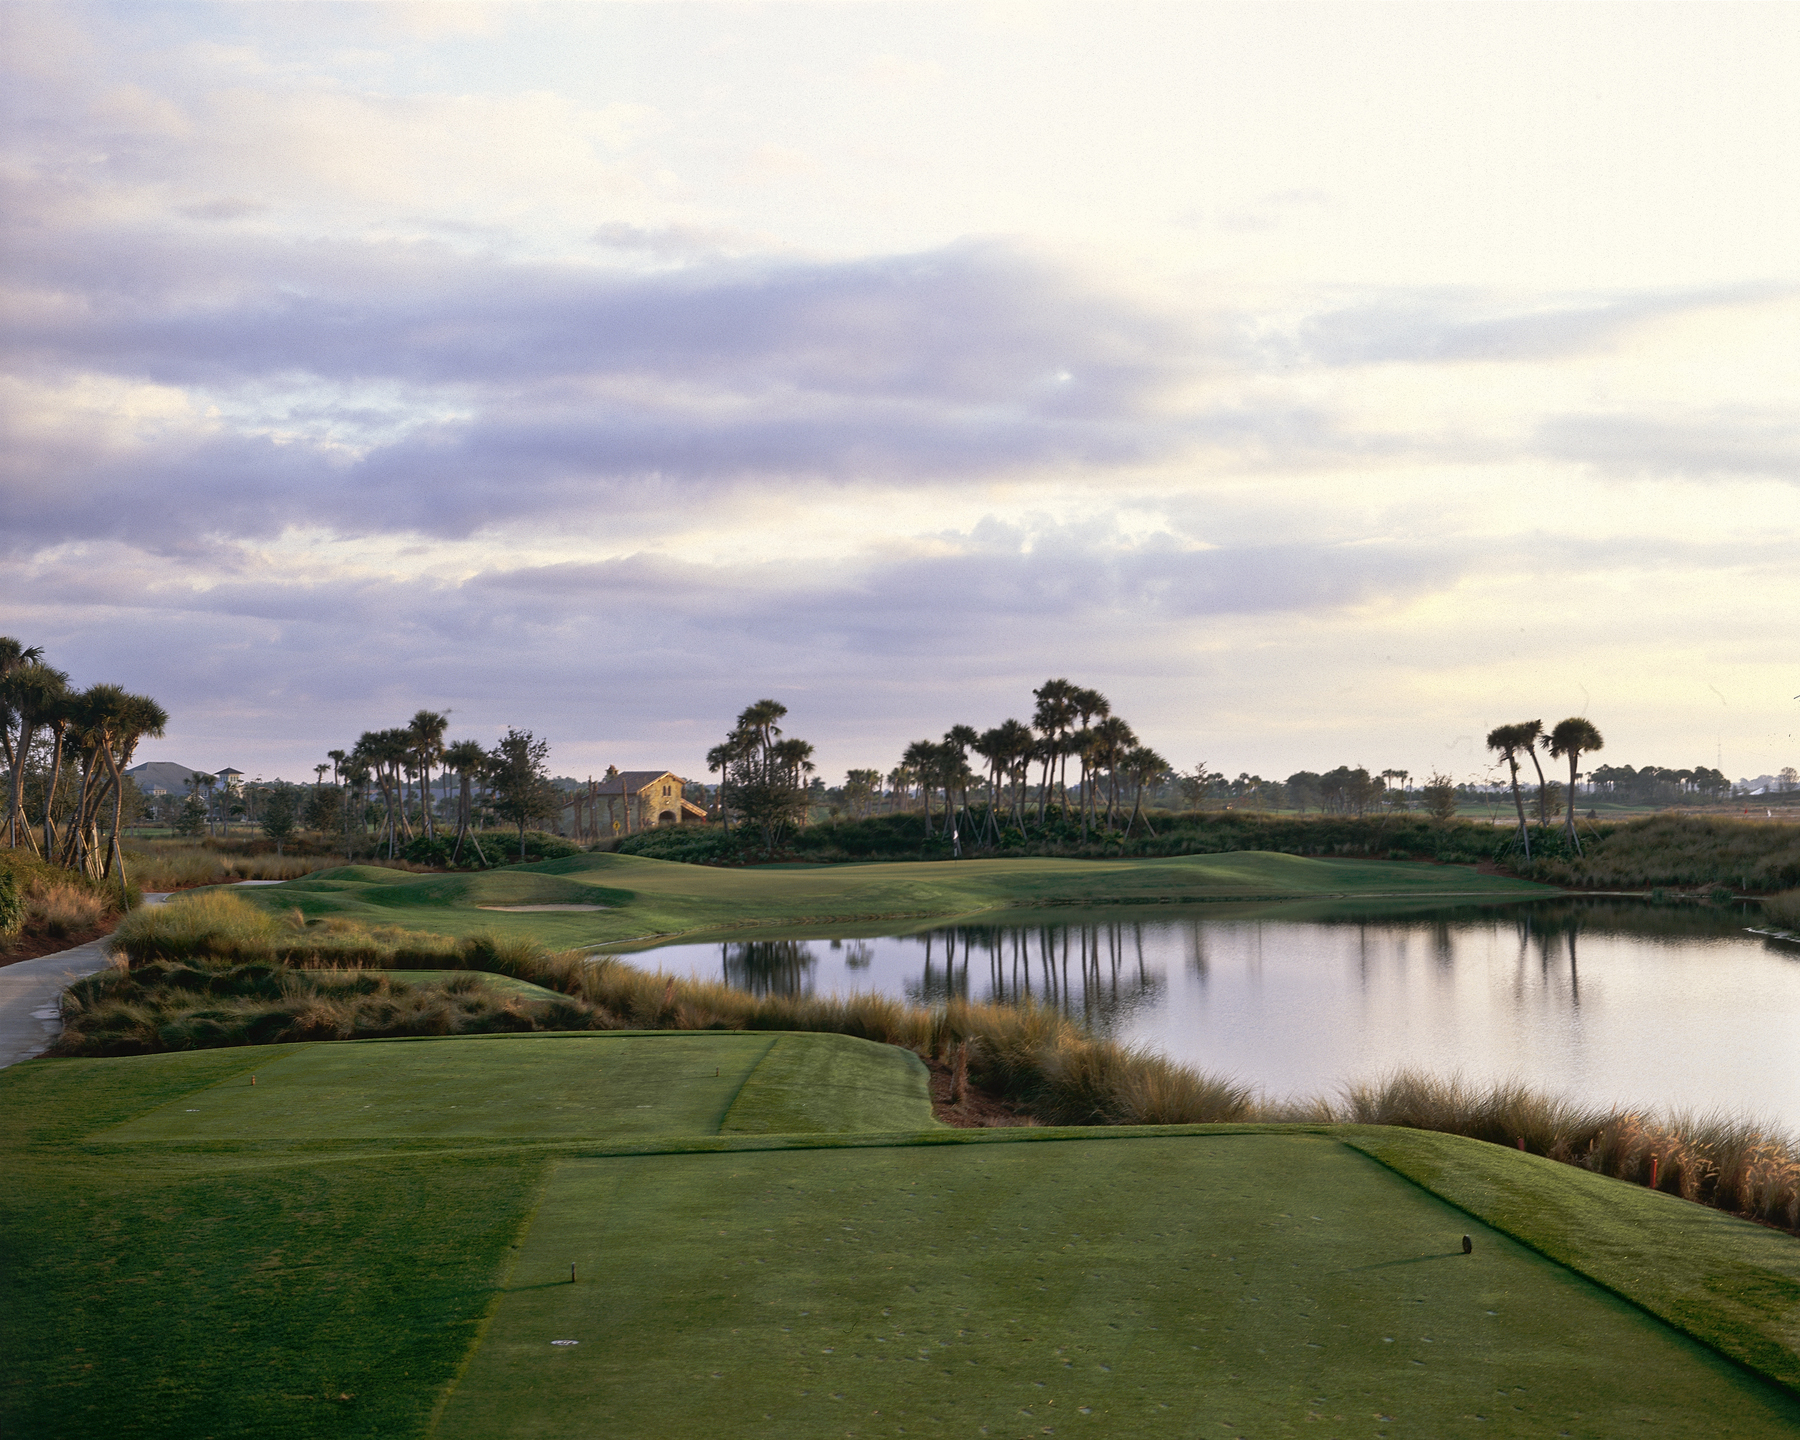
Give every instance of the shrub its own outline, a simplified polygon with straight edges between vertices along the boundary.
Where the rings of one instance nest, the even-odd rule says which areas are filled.
[[[17,877],[11,868],[0,869],[0,939],[6,939],[16,935],[23,927],[26,911],[25,903]]]

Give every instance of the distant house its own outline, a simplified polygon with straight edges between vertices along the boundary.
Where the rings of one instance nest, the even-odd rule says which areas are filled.
[[[124,770],[123,775],[135,781],[141,793],[150,796],[167,794],[184,796],[194,789],[193,778],[195,774],[212,775],[221,785],[241,777],[242,772],[230,767],[212,771],[198,770],[170,762],[146,762]]]
[[[706,822],[708,812],[684,798],[684,780],[668,771],[620,771],[610,767],[604,779],[586,781],[565,797],[558,833],[590,840],[623,836],[659,826]]]

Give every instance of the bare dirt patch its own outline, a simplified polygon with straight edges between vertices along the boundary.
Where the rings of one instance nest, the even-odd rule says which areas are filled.
[[[1032,1126],[1038,1123],[1035,1119],[1010,1103],[968,1083],[961,1103],[951,1104],[953,1081],[951,1066],[938,1061],[927,1060],[934,1117],[941,1122],[956,1128],[994,1128]]]

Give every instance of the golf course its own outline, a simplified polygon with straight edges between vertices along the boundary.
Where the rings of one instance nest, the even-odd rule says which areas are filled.
[[[1800,1248],[1791,1235],[1576,1167],[1451,1134],[1329,1123],[950,1128],[935,1119],[926,1064],[910,1049],[840,1034],[763,1029],[606,1030],[274,1044],[27,1062],[0,1072],[0,1300],[7,1355],[0,1430],[17,1436],[224,1437],[1097,1436],[1793,1435],[1800,1427]],[[1029,861],[716,871],[601,854],[466,877],[346,868],[247,893],[264,912],[460,935],[509,930],[573,949],[679,934],[901,919],[1048,904],[1523,895],[1542,890],[1449,867],[1249,855],[1148,862]],[[497,975],[478,982],[528,996],[535,987]]]
[[[1040,858],[941,862],[797,865],[723,869],[601,853],[474,873],[437,875],[352,865],[244,894],[257,903],[315,919],[347,919],[461,936],[477,932],[527,936],[552,948],[625,947],[689,937],[927,921],[1000,909],[1062,906],[1182,904],[1245,901],[1510,899],[1554,894],[1552,888],[1457,866],[1311,858],[1263,852],[1121,861]]]

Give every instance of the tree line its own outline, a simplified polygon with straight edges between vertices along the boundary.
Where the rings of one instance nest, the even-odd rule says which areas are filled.
[[[317,782],[305,803],[304,820],[315,831],[343,834],[349,855],[356,839],[374,835],[376,849],[392,859],[403,852],[461,865],[466,849],[477,864],[491,864],[480,841],[481,822],[492,818],[516,827],[520,860],[525,858],[527,828],[533,821],[555,818],[562,802],[546,771],[548,741],[512,726],[491,749],[472,739],[447,741],[448,716],[421,708],[406,725],[363,732],[350,748],[326,751],[330,763],[315,767]],[[451,834],[440,833],[433,778],[447,790],[450,776],[457,782]],[[277,818],[280,826],[291,831],[295,818],[285,805]],[[330,787],[323,783],[327,769],[333,776]],[[274,837],[267,817],[262,828]]]
[[[125,816],[126,784],[123,774],[141,740],[163,735],[169,715],[154,699],[105,682],[76,689],[67,673],[46,662],[42,646],[26,646],[14,637],[0,636],[0,747],[8,773],[6,833],[9,846],[28,849],[39,858],[98,880],[126,884],[119,836]]]
[[[1144,744],[1101,692],[1054,677],[1032,692],[1035,703],[1030,722],[1013,717],[982,731],[965,724],[952,725],[940,740],[922,739],[910,743],[885,779],[890,794],[917,796],[929,836],[943,837],[958,856],[966,843],[979,848],[997,848],[1011,832],[1023,838],[1053,825],[1077,826],[1085,843],[1091,831],[1116,828],[1131,796],[1125,834],[1140,822],[1151,825],[1142,803],[1146,787],[1172,774],[1168,761]],[[754,828],[770,854],[787,828],[804,820],[811,798],[812,744],[781,732],[786,707],[769,698],[746,707],[723,742],[707,753],[708,770],[718,775],[721,818]],[[843,791],[854,812],[872,812],[884,779],[880,770],[850,770]],[[1071,763],[1075,766],[1075,792],[1068,783]]]

